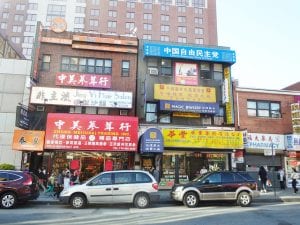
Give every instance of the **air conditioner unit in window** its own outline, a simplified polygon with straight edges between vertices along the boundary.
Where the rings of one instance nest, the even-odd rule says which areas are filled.
[[[37,106],[36,109],[36,111],[44,111],[45,109],[45,107],[43,106]]]
[[[148,68],[148,71],[150,75],[158,75],[158,69],[156,68]]]
[[[128,110],[120,110],[120,115],[127,116],[128,114]]]

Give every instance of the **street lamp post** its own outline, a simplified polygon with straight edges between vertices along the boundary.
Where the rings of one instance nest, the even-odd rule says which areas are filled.
[[[275,180],[276,182],[275,175],[275,151],[273,141],[271,143],[272,153],[272,157],[273,169],[272,173],[273,177],[273,186],[274,196],[276,199],[276,195]]]

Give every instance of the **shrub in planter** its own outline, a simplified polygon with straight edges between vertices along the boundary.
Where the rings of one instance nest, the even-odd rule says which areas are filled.
[[[0,170],[15,170],[15,166],[10,164],[4,163],[2,164],[0,164]]]

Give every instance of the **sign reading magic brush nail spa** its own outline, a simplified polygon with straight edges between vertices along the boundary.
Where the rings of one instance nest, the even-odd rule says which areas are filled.
[[[138,135],[138,117],[120,116],[92,115],[80,114],[49,113],[47,118],[47,122],[45,140],[45,149],[76,150],[86,150],[109,151],[130,151],[134,152],[137,151]]]
[[[162,129],[163,136],[164,140],[164,147],[176,147],[199,148],[204,148],[225,149],[243,149],[243,133],[239,131],[225,131],[211,130],[189,129]]]

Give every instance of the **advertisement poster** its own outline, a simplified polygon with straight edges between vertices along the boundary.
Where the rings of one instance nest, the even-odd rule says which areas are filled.
[[[197,64],[187,63],[176,62],[175,65],[175,84],[184,85],[191,85],[195,86],[198,85],[198,68]]]
[[[62,150],[66,149],[73,150],[86,150],[109,151],[130,151],[134,152],[137,151],[138,135],[138,117],[120,116],[92,115],[80,114],[49,113],[47,119],[45,143],[45,149],[57,149]]]

